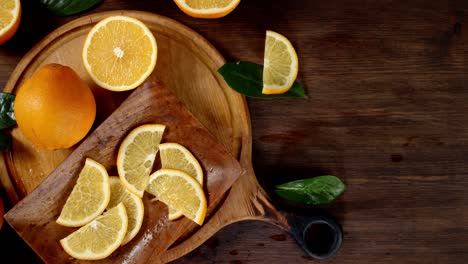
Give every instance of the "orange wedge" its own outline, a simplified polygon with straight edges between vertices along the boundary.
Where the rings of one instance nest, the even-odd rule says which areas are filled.
[[[290,90],[293,85],[298,73],[298,58],[295,49],[289,40],[281,34],[267,30],[266,35],[264,57],[263,84],[262,94],[281,94]]]

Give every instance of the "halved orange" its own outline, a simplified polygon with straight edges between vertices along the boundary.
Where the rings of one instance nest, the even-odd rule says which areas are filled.
[[[4,44],[7,41],[15,34],[19,26],[21,18],[21,5],[19,0],[0,0],[0,45]]]
[[[134,89],[142,83],[153,71],[156,65],[157,53],[157,46],[156,41],[152,33],[145,24],[135,18],[124,16],[112,16],[102,20],[93,27],[86,38],[82,55],[85,68],[94,82],[103,88],[114,91],[122,91]]]
[[[174,0],[178,7],[185,13],[190,16],[198,18],[218,18],[223,17],[230,13],[237,7],[241,0],[219,0],[215,1],[211,0]]]

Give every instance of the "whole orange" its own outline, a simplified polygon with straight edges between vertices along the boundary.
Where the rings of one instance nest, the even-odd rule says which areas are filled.
[[[35,145],[40,148],[49,150],[67,148],[71,147],[85,137],[91,128],[96,115],[96,105],[94,97],[90,89],[84,81],[69,67],[58,64],[49,64],[44,66],[34,73],[20,88],[16,96],[14,107],[14,111],[17,123],[22,133]]]

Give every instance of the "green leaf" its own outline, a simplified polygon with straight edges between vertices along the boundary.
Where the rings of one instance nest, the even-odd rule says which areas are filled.
[[[104,0],[39,0],[40,4],[43,6],[53,14],[59,16],[66,16],[75,14],[80,13],[89,9],[95,6]]]
[[[275,95],[268,95],[262,94],[263,82],[262,83],[263,73],[263,66],[249,62],[240,61],[233,63],[227,63],[217,70],[223,77],[226,82],[231,88],[240,93],[247,96],[259,98],[301,98],[305,97],[305,92],[302,86],[296,81],[287,93]]]
[[[307,179],[299,180],[290,182],[276,186],[275,193],[282,198],[293,202],[311,205],[318,205],[327,204],[331,202],[341,195],[346,189],[345,184],[337,177],[329,175],[325,175]]]
[[[4,131],[0,130],[0,151],[4,152],[4,151],[8,150],[11,144],[11,139],[10,135],[6,134]]]
[[[2,129],[10,127],[16,124],[16,122],[14,114],[14,107],[15,95],[8,93],[6,93],[0,92],[0,129]]]

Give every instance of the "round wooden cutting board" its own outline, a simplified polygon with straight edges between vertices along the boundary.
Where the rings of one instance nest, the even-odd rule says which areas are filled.
[[[85,38],[90,29],[100,20],[111,15],[125,15],[135,17],[145,23],[155,35],[158,47],[158,58],[154,75],[165,83],[210,132],[216,137],[241,164],[243,173],[234,184],[221,205],[197,232],[190,234],[160,256],[159,261],[167,262],[184,255],[200,245],[224,226],[241,220],[260,220],[272,223],[286,230],[291,231],[286,214],[278,211],[273,207],[263,189],[259,186],[252,168],[251,159],[252,142],[250,120],[245,98],[228,87],[216,70],[226,62],[217,50],[201,36],[190,29],[175,21],[155,14],[137,11],[112,11],[83,17],[66,24],[50,34],[27,53],[17,66],[3,91],[15,93],[24,81],[28,79],[38,68],[47,63],[59,63],[73,68],[91,87],[97,102],[97,116],[94,127],[103,122],[128,96],[131,92],[111,92],[98,87],[91,81],[82,64],[81,53]],[[0,158],[0,180],[7,193],[11,203],[15,204],[29,193],[63,161],[70,155],[74,149],[47,151],[36,148],[24,137],[18,128],[14,128],[11,133],[13,137],[12,149]]]
[[[38,68],[48,63],[57,63],[69,66],[75,70],[88,84],[93,90],[97,103],[97,117],[94,128],[114,111],[131,92],[111,92],[96,86],[90,78],[83,66],[81,55],[83,44],[87,34],[93,25],[105,17],[112,15],[127,15],[140,19],[151,29],[157,39],[158,51],[158,56],[155,75],[167,85],[186,105],[193,114],[223,143],[236,158],[241,150],[241,137],[250,137],[248,112],[244,98],[230,89],[216,70],[226,62],[212,45],[192,30],[173,20],[154,14],[136,11],[116,11],[96,14],[78,19],[67,24],[50,34],[27,53],[17,66],[6,85],[4,91],[16,93],[22,83],[30,77]],[[12,132],[13,142],[11,151],[2,156],[5,163],[0,166],[2,178],[9,197],[13,204],[29,193],[54,169],[71,153],[73,149],[50,151],[41,150],[32,145],[22,134],[18,128],[14,128]],[[8,178],[12,181],[11,185],[7,183]]]

